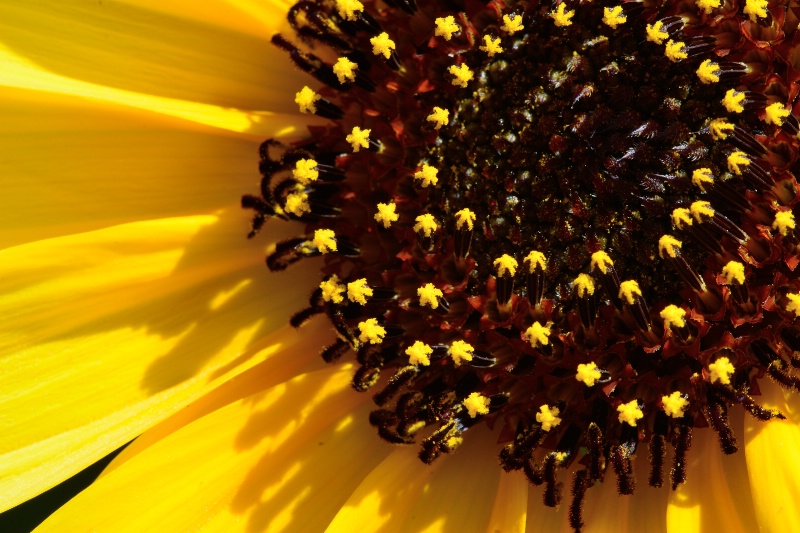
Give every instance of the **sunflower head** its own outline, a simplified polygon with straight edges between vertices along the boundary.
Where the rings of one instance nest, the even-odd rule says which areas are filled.
[[[269,140],[261,148],[261,195],[244,197],[244,206],[255,210],[254,233],[269,218],[299,220],[306,233],[279,244],[266,263],[279,271],[302,258],[324,255],[322,279],[307,308],[291,320],[297,326],[314,314],[326,314],[338,336],[322,353],[331,362],[354,350],[359,367],[352,382],[357,390],[377,389],[371,422],[389,443],[421,443],[420,458],[427,463],[458,448],[476,423],[486,423],[499,432],[501,468],[524,471],[531,483],[545,485],[545,504],[555,506],[561,501],[557,471],[573,468],[571,524],[582,527],[581,506],[586,490],[613,470],[621,495],[634,492],[632,457],[644,446],[651,459],[650,485],[662,486],[667,444],[673,446],[672,488],[685,481],[685,457],[696,427],[715,432],[725,454],[739,449],[728,421],[728,409],[739,405],[761,421],[783,416],[760,406],[750,394],[765,373],[789,389],[800,388],[791,366],[800,364],[800,286],[794,212],[798,190],[795,175],[800,125],[792,113],[791,64],[781,43],[796,36],[797,25],[774,15],[766,1],[724,6],[719,1],[677,2],[431,3],[421,7],[411,0],[397,0],[389,9],[366,3],[299,1],[288,14],[297,39],[277,35],[272,41],[322,84],[317,93],[306,87],[297,95],[299,109],[332,119],[328,126],[309,127],[309,138],[289,147]]]

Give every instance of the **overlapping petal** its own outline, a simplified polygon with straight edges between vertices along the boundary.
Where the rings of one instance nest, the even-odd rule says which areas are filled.
[[[330,367],[298,377],[228,405],[192,422],[140,451],[102,477],[44,524],[40,531],[62,531],[80,529],[127,531],[323,531],[352,491],[390,451],[389,447],[375,446],[377,438],[371,428],[361,422],[371,407],[369,396],[352,394],[350,387],[351,366]],[[137,497],[133,499],[128,496],[131,486],[137,487]],[[97,501],[106,501],[110,504],[97,509]],[[253,380],[251,393],[260,389]]]
[[[764,423],[751,419],[747,420],[745,426],[745,449],[748,471],[755,509],[760,531],[767,533],[778,533],[796,529],[800,512],[800,456],[797,451],[800,447],[800,400],[796,394],[782,389],[774,383],[763,383],[761,387],[763,396],[758,399],[767,406],[778,409],[787,416],[787,420]]]

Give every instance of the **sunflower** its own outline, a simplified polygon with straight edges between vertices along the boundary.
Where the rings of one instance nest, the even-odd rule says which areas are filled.
[[[799,518],[797,399],[786,391],[798,383],[784,358],[795,362],[794,182],[798,126],[791,112],[797,20],[789,4],[700,2],[695,4],[603,3],[418,5],[402,0],[383,10],[357,2],[141,2],[0,2],[5,129],[1,174],[7,182],[2,265],[2,504],[7,509],[64,480],[135,437],[98,480],[45,522],[40,530],[220,531],[618,531],[791,531]],[[540,68],[508,68],[518,54],[532,54]],[[261,194],[239,197],[250,190],[260,149]],[[672,459],[672,491],[660,487],[666,458]],[[639,202],[614,212],[620,196]],[[505,132],[503,124],[536,123]],[[283,53],[316,79],[297,72]],[[536,168],[535,182],[519,168]]]

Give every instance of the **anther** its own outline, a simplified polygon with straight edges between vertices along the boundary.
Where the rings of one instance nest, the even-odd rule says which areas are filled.
[[[418,374],[419,370],[417,366],[411,365],[400,368],[388,381],[382,390],[375,394],[373,399],[377,406],[383,406],[396,395],[399,390],[413,379]]]
[[[549,337],[551,334],[551,329],[548,327],[543,325],[538,322],[534,322],[529,328],[522,333],[522,338],[530,343],[531,347],[536,348],[547,346],[550,342]]]
[[[545,486],[543,497],[544,505],[550,507],[555,507],[561,502],[561,484],[557,480],[557,469],[562,459],[557,452],[551,452],[545,457],[543,468],[543,475]]]
[[[731,296],[736,304],[740,306],[748,306],[750,298],[748,290],[745,284],[745,267],[743,263],[732,260],[723,266],[721,273],[724,283],[729,288]]]
[[[768,124],[775,125],[781,127],[784,121],[792,112],[779,102],[775,102],[775,103],[768,105],[765,109],[764,121]]]
[[[579,313],[584,327],[588,328],[592,328],[596,312],[596,301],[594,297],[595,289],[595,284],[593,278],[587,274],[581,273],[577,277],[573,282],[573,286],[578,299]]]
[[[622,302],[619,297],[620,285],[619,277],[614,266],[614,263],[610,256],[604,251],[597,251],[592,254],[590,263],[591,269],[600,273],[600,280],[609,296],[609,298],[616,308],[621,311],[623,309]]]
[[[714,9],[718,9],[722,4],[722,0],[696,0],[697,6],[707,15],[711,14]]]
[[[506,254],[505,254],[494,260],[493,265],[497,271],[496,284],[496,292],[498,304],[502,307],[509,302],[513,293],[514,276],[518,267],[518,262],[512,257]]]
[[[605,6],[602,22],[612,29],[614,29],[627,22],[627,17],[623,13],[623,6],[615,6],[611,8]]]
[[[602,377],[602,373],[596,363],[592,362],[587,363],[582,363],[577,365],[576,370],[576,380],[577,380],[583,383],[588,387],[594,386]]]
[[[671,264],[681,277],[697,292],[705,292],[707,289],[704,280],[700,276],[682,255],[680,251],[682,246],[682,242],[671,235],[663,235],[659,240],[658,246],[659,250],[659,256]]]
[[[453,85],[463,88],[467,87],[468,83],[474,78],[474,74],[466,64],[462,64],[460,65],[451,65],[448,69],[448,71],[453,77],[451,81]]]
[[[693,430],[691,423],[693,422],[685,417],[677,425],[677,434],[674,440],[674,456],[673,465],[670,472],[672,490],[674,490],[686,480],[686,454],[691,446]]]
[[[586,493],[589,486],[589,474],[586,469],[582,469],[575,472],[573,480],[572,491],[573,498],[569,510],[569,521],[570,525],[574,530],[579,531],[585,525],[582,516],[582,508]]]
[[[447,16],[435,19],[435,28],[434,35],[438,37],[443,37],[445,41],[449,41],[452,37],[452,36],[460,31],[460,27],[455,21],[454,16]]]
[[[709,390],[707,396],[707,403],[703,410],[710,425],[717,434],[723,453],[729,455],[735,453],[738,449],[737,441],[729,424],[726,405],[713,391]]]
[[[446,110],[439,107],[433,107],[431,114],[427,116],[427,121],[434,123],[435,130],[439,130],[443,126],[447,125],[449,121],[449,111]]]
[[[434,310],[438,308],[443,298],[443,292],[431,283],[427,283],[426,285],[417,289],[417,294],[419,298],[419,304],[424,307],[427,306]]]
[[[362,129],[358,126],[354,126],[350,134],[347,135],[345,140],[350,144],[354,153],[358,153],[362,148],[367,149],[376,149],[380,147],[376,142],[371,140],[369,137],[372,129]]]
[[[629,495],[634,493],[635,487],[635,480],[631,458],[631,448],[625,444],[621,444],[613,447],[611,453],[611,461],[614,472],[617,477],[617,486],[619,495]]]
[[[374,216],[374,218],[378,223],[382,224],[385,229],[387,229],[391,226],[392,222],[396,222],[399,218],[399,216],[396,212],[396,205],[393,201],[387,204],[383,203],[377,203],[377,212]]]
[[[337,106],[331,102],[323,98],[305,85],[300,92],[296,93],[295,100],[299,107],[300,113],[309,113],[326,118],[337,120],[343,117],[343,111]]]
[[[595,480],[601,479],[606,466],[605,453],[605,441],[602,430],[595,422],[591,422],[587,430],[587,442],[586,442],[588,453],[588,470],[590,479]]]
[[[438,169],[427,164],[423,164],[420,168],[414,175],[414,179],[420,182],[420,186],[424,188],[431,186],[435,186],[438,182]]]
[[[522,16],[514,13],[508,15],[504,15],[502,19],[504,24],[499,28],[508,35],[512,35],[524,29],[522,20]]]
[[[794,216],[791,211],[777,211],[775,215],[772,228],[778,232],[781,236],[785,237],[791,233],[792,233],[796,225]]]
[[[567,10],[566,2],[562,1],[557,7],[555,11],[550,12],[549,15],[553,20],[555,25],[558,27],[569,27],[572,23],[572,19],[575,14],[575,10]]]
[[[755,23],[761,18],[766,18],[770,15],[767,9],[768,5],[768,0],[746,0],[745,5],[743,9],[743,13],[748,16],[751,22]]]
[[[544,287],[546,268],[546,259],[543,253],[536,251],[532,251],[526,257],[523,262],[528,265],[527,297],[530,303],[534,306],[540,305],[544,294]]]
[[[625,303],[631,311],[634,319],[639,328],[643,331],[650,331],[650,318],[649,311],[647,307],[638,284],[635,280],[628,280],[621,283],[618,295],[619,299]]]
[[[497,54],[501,53],[505,50],[501,45],[501,39],[498,37],[493,37],[489,35],[484,35],[483,40],[484,44],[479,47],[480,50],[486,53],[489,57],[493,57]]]
[[[473,235],[473,229],[476,218],[476,214],[468,208],[464,208],[455,213],[456,221],[456,229],[454,237],[454,255],[459,260],[465,259],[469,253]]]

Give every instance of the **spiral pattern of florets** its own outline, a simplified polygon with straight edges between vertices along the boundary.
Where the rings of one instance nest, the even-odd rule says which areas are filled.
[[[571,524],[578,530],[585,490],[613,469],[621,495],[634,492],[631,457],[645,443],[651,460],[650,485],[663,485],[667,443],[674,447],[671,486],[682,483],[693,429],[708,426],[717,433],[724,454],[738,449],[726,412],[737,404],[762,421],[783,415],[761,407],[749,393],[765,374],[789,389],[800,389],[800,380],[790,368],[800,365],[800,286],[797,211],[798,124],[792,80],[800,78],[792,52],[800,36],[793,11],[766,2],[705,0],[695,3],[582,1],[504,3],[463,0],[418,5],[412,0],[393,0],[385,10],[357,0],[300,0],[288,13],[299,42],[278,34],[272,41],[324,87],[300,89],[295,100],[301,111],[330,119],[329,125],[309,127],[310,139],[288,147],[271,139],[261,147],[261,195],[244,197],[242,205],[255,210],[252,237],[268,218],[300,220],[307,234],[279,243],[266,262],[275,271],[304,258],[325,255],[323,275],[306,308],[291,319],[296,327],[315,314],[326,314],[339,336],[322,354],[330,362],[353,350],[359,365],[352,384],[359,391],[377,388],[371,422],[389,443],[421,443],[420,458],[427,463],[458,448],[473,424],[486,421],[500,433],[502,468],[523,471],[532,483],[545,484],[544,503],[553,506],[561,502],[558,468],[580,464],[572,483]]]

